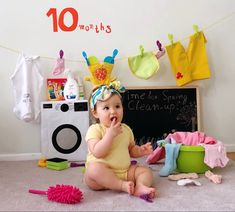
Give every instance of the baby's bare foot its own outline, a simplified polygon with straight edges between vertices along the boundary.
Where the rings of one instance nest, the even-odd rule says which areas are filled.
[[[156,189],[152,187],[148,187],[144,185],[136,185],[134,193],[134,195],[139,197],[140,196],[144,194],[147,194],[149,198],[153,199],[154,198],[156,197]]]
[[[122,189],[123,191],[129,193],[127,194],[133,195],[134,191],[134,182],[130,181],[123,181],[122,184]]]

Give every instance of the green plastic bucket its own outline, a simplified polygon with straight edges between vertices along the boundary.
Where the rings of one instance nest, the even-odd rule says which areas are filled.
[[[179,172],[186,173],[190,173],[194,172],[200,174],[204,173],[208,170],[211,170],[211,168],[204,163],[204,161],[205,151],[203,146],[191,146],[181,145],[176,163],[177,163],[177,171]]]

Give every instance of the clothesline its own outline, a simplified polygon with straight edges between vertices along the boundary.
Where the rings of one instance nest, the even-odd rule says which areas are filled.
[[[217,25],[232,17],[234,14],[235,16],[235,11],[230,14],[220,19],[204,28],[202,28],[202,32],[203,30],[204,32],[207,31]],[[183,41],[189,38],[189,36],[186,37],[180,40],[181,41]]]
[[[202,31],[207,31],[217,25],[232,17],[234,14],[235,16],[235,12],[232,12],[232,13],[220,19],[204,28],[202,28]],[[5,49],[9,51],[14,52],[19,54],[21,51],[8,47],[4,46],[0,44],[0,48]],[[67,60],[65,61],[71,62],[82,63],[86,63],[86,61],[82,60],[76,60],[64,58]],[[42,58],[50,60],[55,60],[58,58],[45,56],[39,56]],[[117,61],[123,60],[127,60],[127,57],[123,57],[125,58],[120,58],[114,59]],[[189,36],[186,37],[178,41],[183,41],[189,38]]]

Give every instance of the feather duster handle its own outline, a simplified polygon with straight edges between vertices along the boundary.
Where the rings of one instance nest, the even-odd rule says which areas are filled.
[[[47,191],[36,190],[34,189],[29,189],[29,193],[37,194],[46,195],[47,195]]]
[[[43,195],[47,195],[48,199],[48,200],[62,203],[73,204],[79,203],[83,198],[83,194],[79,189],[74,186],[68,185],[57,185],[55,186],[50,186],[48,190],[46,191],[37,190],[33,189],[29,189],[30,194],[31,193]]]

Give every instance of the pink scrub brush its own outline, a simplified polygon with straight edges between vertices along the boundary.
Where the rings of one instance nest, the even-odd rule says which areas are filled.
[[[29,189],[29,192],[34,194],[47,195],[48,199],[48,200],[62,203],[73,204],[79,203],[83,198],[83,194],[79,189],[74,186],[68,185],[58,185],[58,184],[55,186],[50,186],[47,191],[43,191],[39,190]]]

